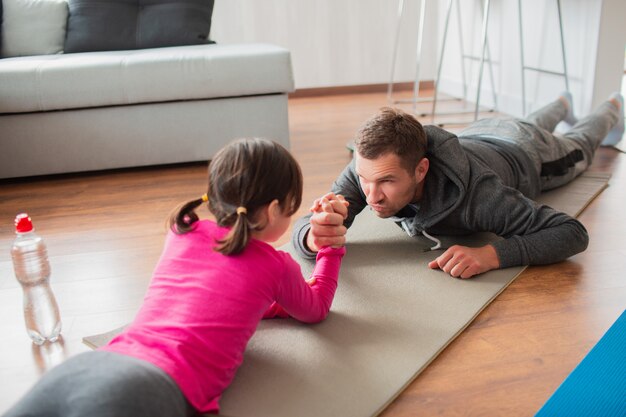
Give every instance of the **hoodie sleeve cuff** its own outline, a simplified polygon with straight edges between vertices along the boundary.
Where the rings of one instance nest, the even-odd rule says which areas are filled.
[[[309,259],[312,260],[316,258],[317,252],[312,251],[308,248],[306,244],[306,240],[307,234],[310,229],[310,225],[307,220],[305,224],[296,225],[297,229],[293,236],[292,240],[292,244],[298,254],[305,259]]]
[[[519,243],[515,237],[510,237],[512,238],[499,240],[490,244],[495,248],[500,264],[500,268],[506,268],[516,266],[525,265]]]

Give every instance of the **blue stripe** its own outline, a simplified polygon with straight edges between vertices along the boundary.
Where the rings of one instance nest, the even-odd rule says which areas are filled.
[[[560,416],[575,417],[579,416],[590,417],[626,417],[626,311],[625,311],[577,367],[572,372],[534,417],[556,417]]]

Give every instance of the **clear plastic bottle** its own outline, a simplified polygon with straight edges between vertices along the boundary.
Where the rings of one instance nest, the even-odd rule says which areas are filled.
[[[46,246],[42,238],[35,233],[30,217],[26,213],[17,214],[15,221],[16,235],[11,251],[16,278],[22,286],[24,298],[24,315],[27,332],[29,336],[35,344],[40,345],[48,341],[53,342],[58,339],[61,331],[61,323],[58,305],[49,283],[50,269]]]

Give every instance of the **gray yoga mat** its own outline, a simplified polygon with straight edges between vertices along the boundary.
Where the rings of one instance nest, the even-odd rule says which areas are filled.
[[[411,239],[389,220],[379,219],[367,211],[358,216],[348,233],[347,253],[342,264],[338,290],[329,315],[324,322],[314,325],[304,325],[291,319],[262,321],[247,348],[243,363],[232,384],[226,391],[221,402],[221,414],[236,417],[306,417],[310,416],[365,417],[377,415],[501,292],[507,287],[525,267],[517,267],[489,272],[469,280],[455,279],[438,270],[430,270],[426,264],[441,252],[423,252],[432,243],[421,238]],[[565,187],[543,194],[539,201],[576,216],[607,186],[608,176],[584,175]],[[481,245],[497,237],[489,234],[480,234],[469,237],[443,239],[445,246],[457,243],[473,246]],[[93,347],[103,345],[121,329],[86,338],[84,342]],[[300,259],[304,276],[311,272],[314,263]],[[289,245],[282,250],[293,253]]]

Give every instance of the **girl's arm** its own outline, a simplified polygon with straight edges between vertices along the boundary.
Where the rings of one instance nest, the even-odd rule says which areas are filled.
[[[336,289],[341,260],[345,253],[345,248],[336,248],[324,247],[317,253],[316,265],[311,278],[312,284],[307,283],[301,274],[299,265],[285,252],[287,270],[277,300],[270,307],[262,318],[285,317],[292,317],[302,322],[313,323],[323,320],[329,312]]]
[[[330,247],[322,247],[316,255],[316,264],[311,278],[308,282],[303,279],[299,266],[288,254],[284,254],[285,258],[286,272],[276,301],[264,315],[263,318],[276,317],[285,317],[290,315],[298,320],[305,322],[317,322],[323,320],[329,312],[336,289],[341,260],[345,253],[344,247],[334,249]],[[325,197],[315,203],[311,209],[313,213],[321,212],[334,213],[333,203],[348,205],[342,196],[333,196],[337,201],[331,201]]]

